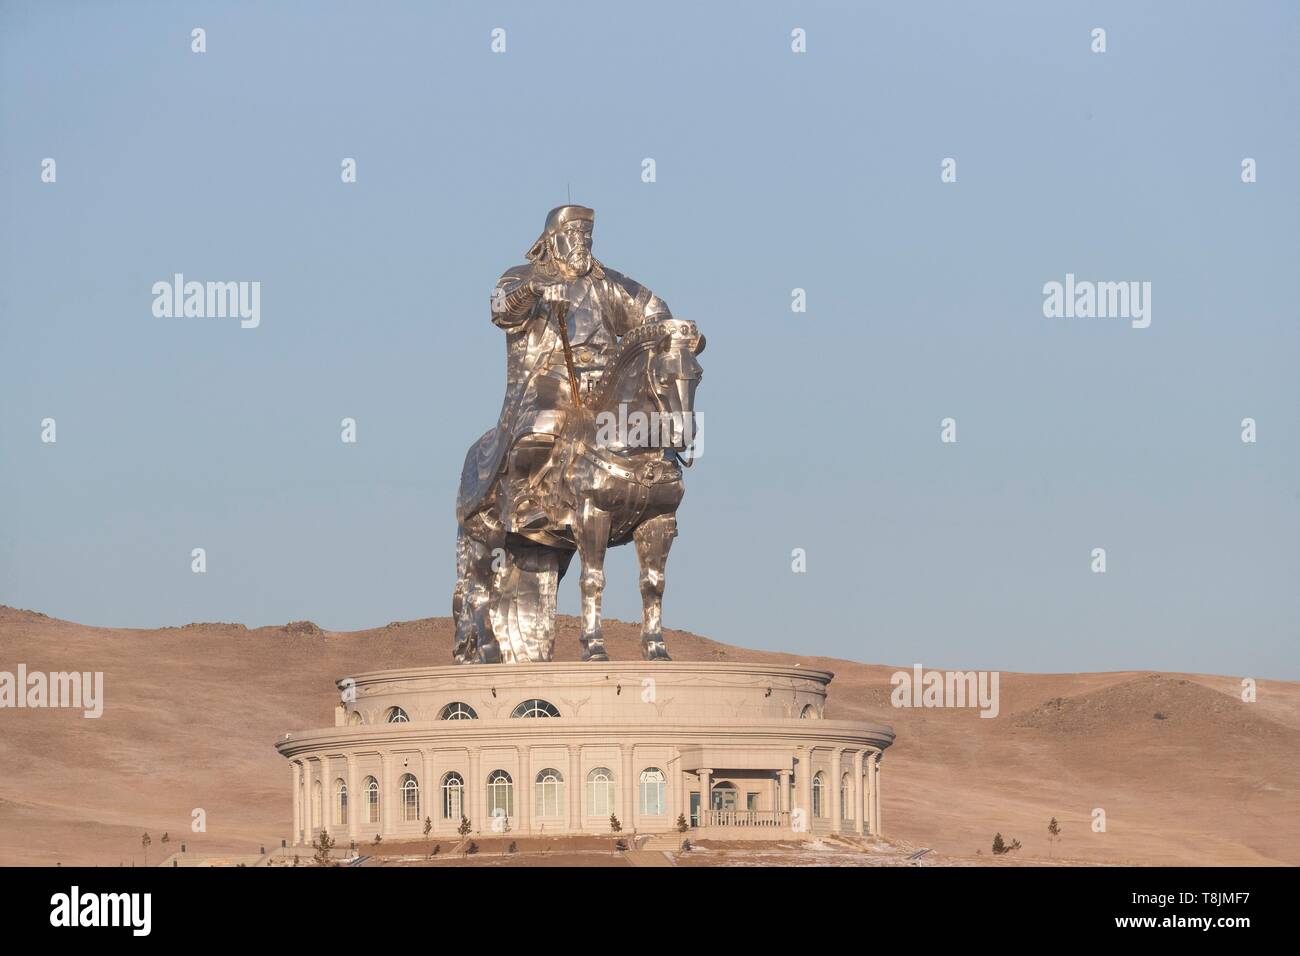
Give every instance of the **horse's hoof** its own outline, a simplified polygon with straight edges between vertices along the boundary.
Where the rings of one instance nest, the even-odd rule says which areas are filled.
[[[594,643],[584,649],[581,659],[584,662],[590,661],[603,662],[608,662],[609,658],[602,643],[598,645]]]
[[[643,658],[648,661],[658,660],[661,661],[670,661],[671,659],[667,652],[665,644],[659,641],[647,642],[643,647]]]

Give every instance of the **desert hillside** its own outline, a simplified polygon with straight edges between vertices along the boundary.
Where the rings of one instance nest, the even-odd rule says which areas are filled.
[[[1256,703],[1241,702],[1239,678],[1140,672],[1047,675],[1002,673],[1000,716],[982,720],[974,710],[896,709],[889,704],[892,666],[748,651],[672,630],[667,641],[675,660],[796,661],[835,672],[827,716],[892,724],[899,739],[885,757],[882,792],[885,833],[951,857],[987,857],[994,832],[1022,841],[1020,861],[1044,858],[1151,864],[1300,864],[1300,683],[1262,680]],[[79,710],[0,709],[0,864],[140,864],[142,831],[152,834],[151,863],[185,839],[193,853],[254,852],[259,844],[277,845],[290,829],[289,771],[272,746],[282,732],[330,725],[333,679],[363,671],[450,661],[450,621],[434,618],[348,633],[325,632],[309,622],[254,629],[219,623],[150,630],[96,628],[0,606],[0,671],[103,671],[106,701],[102,718],[84,719]],[[612,659],[637,660],[636,627],[611,621],[606,630]],[[557,658],[577,657],[577,635],[573,619],[562,619]],[[1055,815],[1063,829],[1060,845],[1049,848],[1045,825]],[[206,812],[207,833],[190,833],[191,811]],[[1094,807],[1106,812],[1106,832],[1090,829]],[[165,831],[173,845],[159,846]]]

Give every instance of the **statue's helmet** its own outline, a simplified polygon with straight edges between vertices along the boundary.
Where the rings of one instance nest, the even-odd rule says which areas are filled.
[[[548,213],[543,231],[525,255],[530,262],[544,262],[548,257],[550,241],[566,224],[576,221],[594,222],[594,209],[579,205],[567,204],[553,209]]]

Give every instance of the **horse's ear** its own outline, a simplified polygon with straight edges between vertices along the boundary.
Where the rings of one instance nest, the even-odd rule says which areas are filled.
[[[693,350],[694,354],[699,355],[705,350],[707,338],[702,334],[700,334],[695,347]]]

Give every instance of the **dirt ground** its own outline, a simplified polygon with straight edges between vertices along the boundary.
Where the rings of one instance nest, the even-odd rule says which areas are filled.
[[[1300,863],[1300,683],[1260,680],[1257,703],[1242,702],[1239,677],[1140,672],[1001,675],[1001,714],[984,720],[974,710],[893,708],[889,701],[892,666],[741,650],[675,630],[666,636],[675,659],[798,663],[835,672],[826,716],[891,724],[899,735],[882,764],[882,817],[890,846],[932,850],[917,865],[1006,865],[1084,863],[1255,865]],[[183,839],[193,855],[247,854],[278,845],[291,827],[290,774],[272,744],[284,732],[331,725],[332,680],[345,674],[450,660],[449,620],[437,617],[349,633],[326,633],[308,621],[252,630],[236,624],[198,624],[154,630],[96,628],[0,606],[0,670],[104,671],[105,710],[99,720],[61,709],[0,709],[0,864],[142,865],[141,834],[151,833],[148,861],[156,864]],[[908,863],[890,850],[847,850],[827,844],[785,851],[715,846],[673,858],[680,865],[761,865],[770,855],[842,865],[848,860]],[[611,658],[637,660],[637,627],[613,621],[605,627]],[[533,865],[540,852],[499,855],[490,840],[479,839],[481,851],[468,865]],[[600,846],[572,851],[552,848],[551,865],[571,857],[585,865],[626,865]],[[559,622],[558,658],[577,657],[576,624],[568,617]],[[1023,845],[1007,857],[990,856],[994,833]],[[1063,829],[1059,841],[1048,843],[1047,823],[1055,816]],[[206,832],[191,832],[194,810],[203,810]]]

